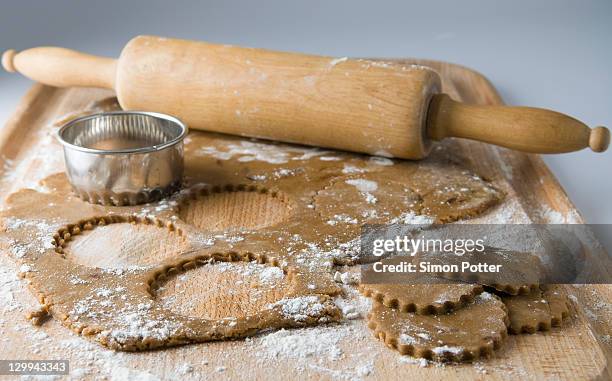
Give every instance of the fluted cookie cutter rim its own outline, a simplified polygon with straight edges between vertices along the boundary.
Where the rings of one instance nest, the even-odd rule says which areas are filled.
[[[104,154],[119,154],[144,153],[158,151],[178,143],[184,139],[188,132],[188,127],[181,121],[177,118],[167,114],[144,111],[113,111],[109,112],[105,112],[79,117],[71,120],[64,124],[57,132],[57,137],[59,141],[63,146],[67,146],[73,149],[84,152]],[[181,134],[169,141],[161,144],[137,148],[107,150],[85,147],[73,144],[67,141],[63,137],[63,133],[68,129],[72,127],[76,124],[84,121],[112,115],[143,115],[166,120],[177,124],[181,129]]]
[[[177,118],[166,114],[143,111],[114,111],[94,114],[74,119],[68,122],[58,130],[56,136],[63,148],[67,176],[75,192],[85,201],[105,205],[135,205],[155,201],[178,190],[182,182],[183,168],[183,141],[188,132],[187,126]],[[95,147],[96,143],[104,142],[106,138],[110,143],[108,148]],[[111,147],[118,144],[119,148]]]

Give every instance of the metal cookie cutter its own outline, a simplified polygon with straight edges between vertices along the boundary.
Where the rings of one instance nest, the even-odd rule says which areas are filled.
[[[60,128],[58,132],[58,138],[64,148],[64,154],[67,176],[75,191],[83,200],[104,205],[133,205],[156,201],[178,190],[181,186],[183,173],[183,140],[189,130],[181,121],[174,117],[158,113],[134,111],[119,111],[96,114],[75,119]]]

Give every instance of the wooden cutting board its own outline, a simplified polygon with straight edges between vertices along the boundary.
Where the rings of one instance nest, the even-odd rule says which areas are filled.
[[[372,337],[363,319],[353,320],[343,325],[290,331],[272,337],[278,342],[265,341],[265,335],[246,340],[193,345],[145,353],[115,353],[73,334],[53,319],[40,327],[32,327],[24,318],[25,313],[36,308],[37,303],[24,282],[17,279],[15,264],[2,252],[0,263],[0,359],[69,359],[73,377],[80,379],[198,379],[204,374],[207,379],[409,379],[555,379],[572,380],[612,378],[608,362],[612,359],[611,322],[612,285],[566,286],[572,300],[572,315],[563,328],[546,333],[512,336],[494,358],[473,364],[451,365],[420,364],[385,348],[382,343]],[[26,95],[11,119],[0,133],[0,189],[4,195],[26,186],[36,186],[36,181],[49,174],[63,170],[59,145],[54,142],[49,125],[67,115],[83,109],[92,102],[113,95],[106,91],[91,89],[61,89],[35,85]],[[457,156],[476,172],[502,186],[508,195],[503,205],[494,210],[494,222],[524,222],[526,217],[534,223],[584,223],[582,218],[541,159],[535,155],[528,155],[473,142],[457,142]],[[501,100],[493,86],[478,73],[456,65],[425,61],[418,61],[438,69],[443,79],[443,91],[461,101],[480,104],[501,104]]]

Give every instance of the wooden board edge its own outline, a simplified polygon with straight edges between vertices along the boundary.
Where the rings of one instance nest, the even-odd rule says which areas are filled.
[[[37,102],[42,102],[59,89],[37,83],[35,83],[26,93],[20,101],[16,109],[11,115],[6,123],[0,131],[0,153],[2,153],[1,159],[4,161],[11,161],[16,159],[23,148],[23,144],[26,139],[34,130],[36,123],[32,123],[34,115],[29,112]],[[5,166],[0,166],[0,175],[3,175],[6,169]]]

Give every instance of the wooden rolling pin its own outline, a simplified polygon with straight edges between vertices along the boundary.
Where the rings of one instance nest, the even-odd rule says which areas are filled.
[[[532,153],[558,153],[574,151],[588,147],[597,152],[605,151],[609,143],[609,131],[604,127],[591,128],[568,116],[548,110],[522,107],[482,106],[462,104],[441,93],[440,76],[434,71],[422,66],[356,59],[335,58],[289,53],[148,36],[140,36],[131,40],[124,48],[118,60],[93,56],[57,47],[39,47],[17,53],[11,49],[2,55],[2,64],[7,71],[17,71],[34,80],[53,86],[84,86],[114,89],[123,109],[154,111],[178,116],[192,128],[401,158],[420,159],[428,154],[432,141],[450,137],[467,138]]]

